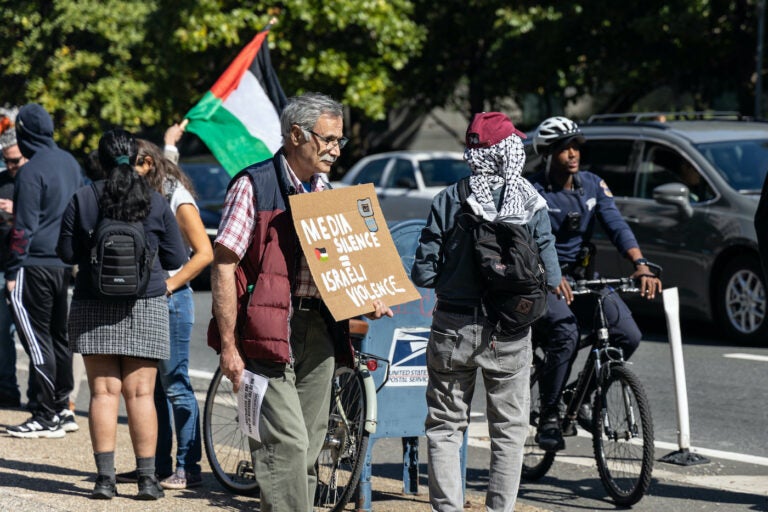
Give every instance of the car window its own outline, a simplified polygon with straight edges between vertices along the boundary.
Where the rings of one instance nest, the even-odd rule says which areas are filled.
[[[713,164],[720,175],[736,190],[751,191],[760,191],[768,170],[768,141],[762,140],[748,140],[744,141],[733,141],[703,144],[698,145],[697,148],[708,161]]]
[[[396,159],[388,178],[385,187],[389,188],[412,189],[417,187],[417,184],[414,171],[413,166],[409,160],[401,159]]]
[[[581,167],[601,177],[607,184],[614,196],[632,196],[634,189],[634,176],[631,172],[630,163],[634,141],[626,140],[589,140],[581,147]]]
[[[372,161],[365,165],[356,175],[352,183],[354,185],[367,183],[371,183],[377,187],[381,186],[381,179],[385,168],[389,160],[385,158],[381,158]]]
[[[189,176],[193,183],[197,197],[197,202],[202,205],[219,203],[223,203],[225,198],[227,187],[231,178],[224,168],[217,164],[199,163],[182,163],[181,166],[185,173]]]
[[[645,156],[642,161],[638,175],[638,197],[653,199],[653,189],[667,183],[683,183],[689,188],[690,194],[689,199],[692,204],[709,200],[715,198],[715,193],[692,163],[687,160],[679,153],[665,146],[654,144],[649,144],[646,149]]]
[[[450,159],[433,159],[423,160],[419,162],[419,168],[426,187],[444,187],[450,185],[471,174],[471,170],[466,162],[462,160]]]

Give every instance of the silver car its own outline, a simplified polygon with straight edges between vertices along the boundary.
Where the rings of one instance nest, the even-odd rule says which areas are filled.
[[[687,115],[688,120],[675,120],[675,114],[667,114],[667,122],[650,121],[650,115],[595,117],[581,126],[587,141],[581,151],[582,167],[604,178],[616,199],[617,206],[635,234],[645,257],[662,266],[664,288],[678,287],[682,317],[714,321],[733,342],[765,342],[768,332],[766,313],[766,286],[759,259],[753,218],[768,167],[768,123],[743,120],[732,114],[706,114]],[[604,276],[628,275],[632,270],[631,264],[619,254],[597,225],[593,240],[598,247],[597,268]],[[632,309],[653,308],[660,313],[659,303],[648,306],[647,301],[632,301]],[[529,167],[536,166],[536,158],[530,150]]]
[[[335,187],[370,183],[374,185],[382,211],[387,221],[394,221],[412,219],[427,219],[434,196],[447,186],[471,174],[470,168],[464,160],[462,152],[426,151],[397,151],[370,155],[360,160],[337,182],[331,183]]]

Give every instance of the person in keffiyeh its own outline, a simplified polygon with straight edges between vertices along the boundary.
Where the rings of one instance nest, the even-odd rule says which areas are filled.
[[[520,135],[513,133],[494,144],[485,146],[467,146],[464,156],[473,173],[469,180],[472,193],[468,200],[476,214],[483,216],[487,220],[494,220],[497,216],[519,224],[524,224],[530,221],[538,210],[546,207],[546,202],[521,174],[525,163],[525,153]],[[505,185],[500,209],[497,215],[493,214],[496,210],[491,191]]]
[[[428,382],[426,396],[428,409],[425,427],[428,442],[430,503],[432,510],[462,510],[464,505],[459,461],[478,369],[482,370],[487,396],[488,429],[493,447],[485,508],[496,511],[514,511],[522,467],[522,447],[528,434],[530,387],[531,328],[527,327],[509,332],[497,329],[496,323],[488,318],[482,300],[486,291],[474,259],[474,237],[460,221],[465,208],[458,193],[461,182],[446,188],[434,198],[430,215],[422,232],[411,272],[412,281],[418,286],[434,289],[437,298],[427,350]],[[521,138],[525,137],[502,112],[484,112],[474,116],[467,131],[465,157],[472,171],[466,203],[476,215],[486,219],[526,225],[538,248],[546,273],[547,285],[554,290],[561,279],[545,201],[521,175],[526,158]]]

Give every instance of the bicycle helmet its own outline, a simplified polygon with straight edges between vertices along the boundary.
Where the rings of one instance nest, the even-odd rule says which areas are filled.
[[[549,154],[557,147],[563,146],[575,139],[578,143],[583,143],[585,139],[580,129],[576,123],[565,117],[557,116],[546,119],[540,124],[535,133],[533,140],[533,148],[536,153],[544,155]]]

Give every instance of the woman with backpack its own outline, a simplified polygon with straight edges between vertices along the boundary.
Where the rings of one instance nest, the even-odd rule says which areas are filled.
[[[167,158],[158,146],[146,140],[138,139],[138,155],[136,170],[151,187],[166,198],[177,221],[183,237],[191,250],[192,255],[180,269],[171,271],[166,281],[170,326],[170,359],[159,361],[157,382],[155,388],[155,402],[158,418],[158,440],[156,454],[156,470],[161,486],[167,489],[183,489],[201,485],[201,465],[202,449],[199,406],[188,374],[189,362],[189,350],[194,317],[193,293],[188,283],[213,261],[213,250],[195,202],[193,183],[176,164]],[[118,481],[136,481],[135,472],[117,474]],[[174,426],[176,435],[176,470],[173,466],[172,450]]]
[[[135,171],[138,150],[135,138],[125,130],[115,129],[105,133],[98,143],[99,162],[107,177],[77,191],[65,211],[56,252],[64,262],[79,265],[68,321],[70,349],[83,355],[91,396],[89,407],[89,427],[97,470],[96,484],[91,497],[95,499],[110,499],[116,495],[114,457],[120,396],[124,397],[137,468],[138,482],[138,499],[155,500],[165,495],[155,475],[155,453],[157,438],[157,418],[153,398],[158,362],[170,357],[166,270],[177,269],[186,262],[186,249],[173,214],[163,196],[152,189]],[[127,259],[143,263],[116,267],[105,262],[108,257],[119,262],[120,254],[107,254],[116,242],[131,256]],[[110,238],[109,248],[99,244],[97,239]],[[145,259],[136,255],[149,253]],[[110,233],[104,226],[115,228]]]

